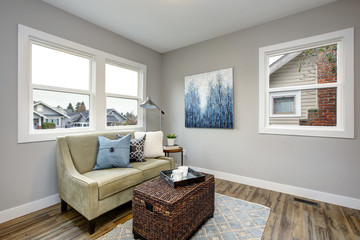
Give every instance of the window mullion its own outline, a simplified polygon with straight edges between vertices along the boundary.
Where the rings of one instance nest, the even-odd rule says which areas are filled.
[[[319,89],[330,88],[334,88],[339,87],[340,83],[336,82],[337,83],[328,83],[318,84],[294,86],[283,87],[271,88],[268,89],[269,92],[279,92],[286,91],[303,90]]]
[[[61,92],[68,93],[80,94],[89,95],[91,94],[91,91],[87,90],[70,89],[58,87],[42,85],[35,84],[31,84],[32,89],[44,90],[51,91]]]
[[[42,40],[44,39],[40,39],[33,37],[32,36],[29,40],[30,45],[31,44],[34,44],[45,47],[55,50],[70,54],[85,58],[87,58],[91,60],[94,56],[95,55],[89,54],[90,53],[80,51],[74,48],[71,48],[63,46],[59,44],[51,43],[53,42]]]
[[[131,96],[118,94],[106,93],[107,98],[108,97],[119,98],[127,99],[138,100],[141,99],[137,96]]]

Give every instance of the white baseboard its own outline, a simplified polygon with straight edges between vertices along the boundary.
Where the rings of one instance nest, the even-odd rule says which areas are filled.
[[[195,170],[213,174],[217,178],[257,187],[276,191],[284,193],[298,196],[311,199],[329,203],[360,210],[360,199],[352,198],[344,196],[323,192],[313,190],[304,188],[267,181],[238,175],[217,171],[197,167],[189,166]]]
[[[212,174],[217,178],[257,187],[276,191],[284,193],[298,196],[316,200],[338,205],[355,209],[360,210],[360,199],[357,199],[339,195],[317,191],[309,189],[292,186],[248,177],[213,170],[190,166],[192,168],[198,171],[206,172]],[[60,202],[59,194],[56,194],[51,196],[35,201],[28,203],[9,209],[0,212],[0,223],[2,223],[16,218],[56,204]]]
[[[0,212],[0,223],[1,223],[17,218],[44,208],[51,206],[60,202],[60,199],[58,194],[57,194],[41,199],[28,203],[12,208],[5,210]]]

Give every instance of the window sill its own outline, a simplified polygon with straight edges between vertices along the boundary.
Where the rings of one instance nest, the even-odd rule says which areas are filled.
[[[320,137],[339,138],[354,139],[354,131],[345,131],[344,128],[327,126],[318,127],[310,126],[295,126],[297,127],[282,126],[278,125],[280,126],[263,127],[259,129],[259,134],[267,134],[284,135],[301,136]]]
[[[52,141],[56,141],[56,138],[68,135],[78,134],[85,133],[93,133],[98,131],[92,128],[83,128],[81,129],[74,129],[69,131],[69,130],[58,129],[48,130],[41,132],[33,132],[26,135],[18,136],[18,142],[19,144],[26,143],[39,142]],[[129,126],[121,126],[123,127],[119,127],[113,128],[107,127],[103,130],[97,130],[100,131],[111,132],[123,130],[145,131],[144,130],[144,128],[139,126],[133,127]]]

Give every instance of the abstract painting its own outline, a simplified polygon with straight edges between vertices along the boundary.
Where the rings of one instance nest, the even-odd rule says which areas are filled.
[[[229,68],[221,70],[189,76],[185,77],[185,127],[194,128],[233,128],[233,68]]]

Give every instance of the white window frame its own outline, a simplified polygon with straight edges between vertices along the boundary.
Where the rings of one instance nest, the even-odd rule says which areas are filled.
[[[293,135],[323,137],[348,138],[354,138],[354,28],[350,28],[342,30],[306,38],[288,42],[265,47],[259,48],[259,133],[264,134],[270,134]],[[269,82],[269,57],[280,55],[285,53],[289,53],[326,45],[334,44],[338,43],[337,54],[337,83],[331,83],[274,88],[270,89]],[[279,92],[325,88],[337,87],[337,126],[300,126],[278,125],[270,125],[270,92]]]
[[[31,49],[33,43],[40,46],[58,51],[67,53],[88,59],[90,63],[89,70],[90,70],[89,79],[89,90],[83,90],[68,88],[58,87],[40,84],[33,84],[30,76],[29,79],[30,89],[29,96],[30,100],[30,104],[34,102],[33,95],[33,90],[50,91],[65,93],[87,95],[89,96],[90,118],[90,126],[94,125],[94,119],[91,115],[91,109],[93,105],[94,97],[94,93],[92,85],[94,81],[93,70],[94,65],[95,67],[94,60],[94,55],[88,54],[62,46],[58,44],[55,44],[43,41],[33,37],[29,37],[29,48]],[[61,129],[57,128],[55,129],[49,129],[45,130],[47,132],[63,131],[67,131],[71,132],[75,129]],[[40,130],[36,130],[32,128],[30,131],[30,134],[37,134]],[[50,117],[47,119],[55,119],[54,117]],[[56,124],[56,128],[57,127],[61,126],[61,122],[60,125]],[[30,119],[30,124],[33,125],[33,124]],[[31,50],[29,50],[30,53],[31,54]],[[31,60],[31,55],[29,57]]]
[[[141,128],[141,123],[139,119],[141,119],[144,112],[140,107],[140,104],[144,98],[140,96],[142,96],[143,89],[144,83],[143,85],[145,70],[142,66],[134,66],[126,65],[120,62],[116,62],[116,61],[110,59],[106,59],[105,64],[108,64],[126,69],[138,72],[138,91],[137,96],[125,95],[120,94],[108,93],[105,90],[105,98],[110,97],[114,98],[123,99],[137,100],[138,104],[137,106],[138,120],[138,124],[136,125],[113,126],[107,126],[106,122],[104,127],[108,130],[121,129],[126,129]],[[105,85],[106,83],[106,78],[105,80]]]
[[[269,99],[270,107],[270,116],[271,118],[294,117],[301,117],[301,91],[289,91],[287,92],[271,92],[269,93],[270,101]],[[274,98],[279,98],[281,97],[294,97],[294,106],[295,104],[294,111],[296,111],[292,114],[275,114],[273,110],[274,110]]]
[[[117,130],[122,128],[112,129],[106,128],[106,105],[105,82],[105,62],[108,60],[116,62],[142,70],[142,84],[139,91],[139,96],[141,100],[145,99],[146,94],[145,90],[146,78],[146,65],[132,61],[95,49],[40,31],[20,24],[18,26],[18,143],[56,140],[56,137],[72,134],[85,132],[106,131]],[[33,112],[32,91],[33,87],[31,83],[31,41],[35,41],[74,52],[80,53],[87,56],[91,56],[93,59],[89,93],[90,93],[90,126],[85,128],[64,128],[50,129],[38,131],[34,130],[33,125]],[[140,107],[138,120],[139,124],[130,128],[138,131],[146,129],[145,120],[145,113]],[[56,89],[65,92],[69,92],[68,89],[60,89],[55,87]]]

